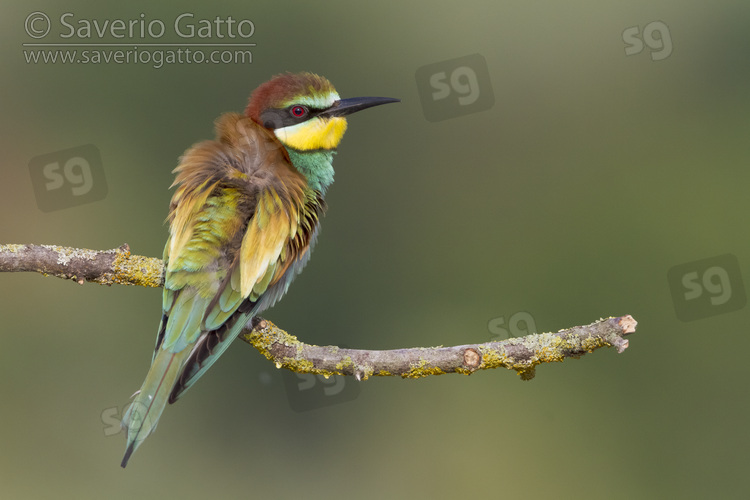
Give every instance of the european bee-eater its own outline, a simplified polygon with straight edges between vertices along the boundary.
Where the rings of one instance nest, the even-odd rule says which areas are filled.
[[[334,177],[332,159],[347,127],[346,115],[399,99],[372,97],[341,99],[328,79],[309,73],[279,75],[255,89],[243,116],[234,112],[222,115],[216,122],[216,140],[199,143],[186,151],[175,171],[175,191],[169,208],[169,237],[164,251],[165,275],[161,319],[149,373],[122,420],[127,430],[127,447],[121,466],[125,467],[133,452],[154,429],[167,402],[174,403],[218,359],[251,318],[278,301],[309,259],[326,206],[324,196]]]

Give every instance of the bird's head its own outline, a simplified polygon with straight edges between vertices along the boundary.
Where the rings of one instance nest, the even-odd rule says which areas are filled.
[[[366,97],[341,99],[332,84],[326,78],[310,73],[304,72],[295,74],[290,73],[279,75],[258,87],[251,95],[245,114],[261,126],[273,131],[276,136],[285,146],[302,151],[336,149],[347,127],[346,115],[371,107],[392,102],[399,102],[398,98]]]

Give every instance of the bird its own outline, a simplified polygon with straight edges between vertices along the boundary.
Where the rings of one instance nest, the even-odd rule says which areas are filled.
[[[251,319],[277,302],[287,291],[293,279],[307,263],[319,231],[320,221],[326,210],[325,193],[334,180],[333,158],[347,127],[347,115],[372,107],[401,101],[395,98],[363,97],[342,99],[328,79],[313,73],[280,73],[253,90],[244,113],[224,113],[215,122],[216,139],[195,144],[182,155],[176,168],[168,216],[169,236],[164,251],[165,279],[162,298],[162,314],[150,367],[143,384],[123,416],[122,425],[127,431],[126,450],[120,466],[124,468],[137,448],[154,431],[166,404],[175,402],[211,367]]]

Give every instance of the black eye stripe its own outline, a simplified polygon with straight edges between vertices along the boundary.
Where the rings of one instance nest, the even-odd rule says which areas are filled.
[[[270,108],[263,111],[260,115],[260,120],[264,127],[273,130],[297,124],[311,119],[326,110],[310,108],[303,105],[295,104],[284,108]],[[295,108],[301,108],[305,111],[300,115],[294,115]]]

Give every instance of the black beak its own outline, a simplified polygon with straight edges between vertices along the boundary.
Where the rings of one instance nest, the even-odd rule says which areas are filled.
[[[318,116],[327,117],[339,117],[344,116],[372,107],[384,104],[396,102],[400,102],[400,99],[380,97],[357,97],[355,98],[342,99],[337,101],[328,109],[320,113]]]

